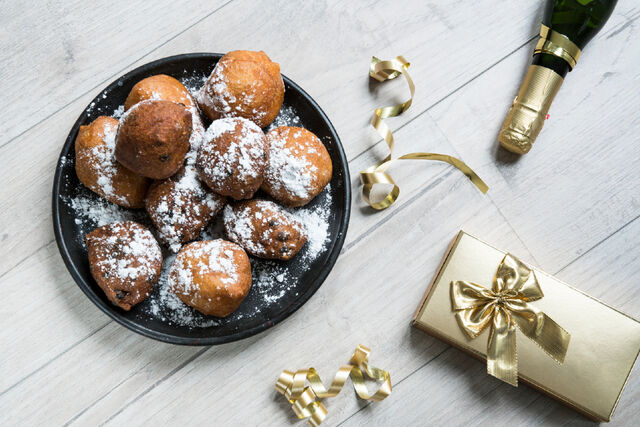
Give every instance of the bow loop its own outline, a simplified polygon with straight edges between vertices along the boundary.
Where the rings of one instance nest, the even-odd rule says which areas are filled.
[[[544,296],[533,270],[512,255],[507,254],[498,267],[493,281],[492,290],[468,281],[452,281],[450,291],[452,309],[462,330],[472,339],[481,334],[485,329],[490,328],[487,349],[487,365],[488,373],[512,385],[517,386],[516,327],[558,363],[563,363],[570,340],[570,334],[554,321],[530,302],[538,300]]]
[[[511,291],[516,293],[518,297],[526,301],[536,301],[544,296],[533,271],[525,264],[510,254],[506,254],[499,266],[494,279],[493,288],[494,292]]]

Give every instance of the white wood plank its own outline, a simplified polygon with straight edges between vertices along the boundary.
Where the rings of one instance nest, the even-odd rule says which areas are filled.
[[[110,319],[92,304],[71,279],[60,257],[56,244],[52,242],[39,251],[27,262],[20,265],[2,278],[3,303],[0,309],[0,340],[3,349],[0,366],[0,393],[50,361],[54,357],[109,323]]]
[[[640,214],[640,185],[634,165],[640,164],[640,121],[636,112],[640,109],[640,99],[630,94],[637,92],[640,62],[640,51],[633,46],[633,24],[640,16],[639,4],[621,1],[604,31],[587,46],[576,69],[567,76],[550,112],[550,118],[530,153],[520,158],[497,149],[497,134],[529,61],[533,44],[517,52],[434,108],[430,113],[448,138],[464,158],[474,162],[493,187],[489,194],[543,267],[553,271],[562,267]]]
[[[5,407],[10,411],[2,415],[2,425],[24,425],[63,424],[105,395],[109,395],[112,388],[122,385],[120,399],[124,400],[128,397],[127,393],[135,394],[141,392],[148,385],[140,386],[140,381],[145,382],[148,369],[153,369],[161,378],[181,363],[188,361],[190,357],[203,349],[195,347],[183,347],[154,342],[127,331],[114,322],[110,322],[106,327],[90,337],[90,345],[77,345],[63,356],[74,359],[74,366],[62,364],[63,358],[54,359],[51,363],[4,394],[0,402],[0,406]],[[43,399],[42,404],[34,404],[36,395]],[[124,352],[131,357],[121,357]],[[28,394],[24,394],[24,389],[29,390]]]
[[[539,7],[523,0],[510,2],[496,11],[491,5],[493,0],[481,0],[472,4],[454,3],[450,7],[426,6],[419,0],[407,2],[400,9],[392,2],[364,3],[358,8],[339,2],[329,6],[314,2],[301,5],[285,1],[258,8],[252,1],[236,0],[132,65],[126,70],[160,57],[192,51],[224,51],[241,48],[264,49],[280,62],[282,70],[310,92],[330,116],[343,140],[349,159],[360,153],[379,139],[366,125],[374,108],[387,102],[401,90],[401,100],[407,96],[403,81],[371,88],[367,72],[371,54],[376,53],[383,57],[407,53],[415,63],[412,75],[421,84],[415,104],[406,114],[394,121],[394,126],[401,125],[531,37],[535,31],[528,22]],[[6,184],[0,191],[0,220],[12,226],[2,227],[0,238],[6,242],[0,249],[0,275],[52,239],[49,206],[42,203],[49,195],[56,157],[72,123],[92,97],[86,95],[0,149],[0,159],[8,166],[0,169],[0,180]],[[399,38],[396,26],[383,25],[389,15],[412,37]],[[451,25],[457,32],[444,50],[442,39],[450,33]],[[497,18],[496,13],[504,17],[505,25],[499,28],[490,24]],[[483,48],[485,39],[496,39],[490,52]],[[281,31],[281,17],[287,17],[287,38]],[[327,82],[343,82],[340,89]],[[261,31],[245,31],[256,26]],[[313,59],[300,60],[302,54]],[[94,78],[93,84],[101,82],[101,78]],[[33,189],[24,195],[23,188]],[[43,145],[42,141],[59,141]],[[304,38],[292,35],[310,34]]]
[[[294,421],[282,399],[271,390],[280,368],[300,368],[313,360],[323,376],[331,375],[360,341],[374,348],[373,364],[390,369],[395,378],[412,380],[411,373],[444,349],[444,344],[408,329],[408,321],[446,245],[460,225],[526,258],[531,257],[496,209],[456,172],[443,165],[415,162],[393,172],[403,189],[399,203],[387,211],[373,215],[356,202],[346,250],[328,281],[304,308],[277,328],[246,341],[211,349],[190,363],[200,350],[168,346],[139,337],[112,323],[98,330],[106,319],[73,284],[56,253],[50,230],[49,195],[55,159],[69,127],[96,89],[0,149],[0,178],[5,185],[0,188],[0,282],[9,290],[6,307],[25,307],[17,312],[13,309],[0,337],[3,348],[12,347],[0,364],[0,377],[9,385],[32,373],[0,398],[1,424],[35,422],[94,424],[116,415],[112,423],[225,421],[235,423],[258,420],[280,424]],[[369,88],[365,70],[370,54],[389,56],[403,52],[414,64],[411,71],[418,84],[418,99],[408,114],[391,122],[397,128],[529,39],[536,31],[532,16],[540,7],[532,2],[509,2],[496,9],[494,0],[446,5],[409,1],[400,8],[392,2],[291,4],[283,1],[265,8],[237,0],[137,62],[187,51],[223,51],[237,48],[264,49],[282,64],[283,71],[309,91],[330,115],[352,159],[378,139],[366,123],[373,107],[406,96],[402,81]],[[508,73],[525,67],[528,46],[476,79],[437,106],[432,113],[455,147],[451,146],[425,114],[397,134],[401,149],[459,152],[495,188],[504,188],[521,174],[526,176],[522,185],[561,169],[562,161],[538,174],[503,164],[494,168],[495,159],[478,140],[492,141],[519,81]],[[587,215],[585,228],[569,230],[563,243],[562,221],[547,226],[548,212],[538,212],[533,226],[513,218],[523,213],[521,205],[508,212],[502,206],[513,199],[495,200],[528,246],[533,238],[534,254],[545,267],[566,265],[579,254],[565,253],[567,246],[583,252],[629,221],[639,204],[628,196],[635,189],[632,175],[621,173],[613,177],[623,181],[619,198],[604,198],[611,185],[599,188],[595,195],[579,193],[584,200],[576,210],[604,200],[621,210],[621,216],[602,215],[603,208]],[[470,404],[472,415],[486,410],[487,397],[471,396],[453,401],[441,388],[432,406],[411,401],[403,407],[445,422],[450,409]],[[510,410],[512,399],[499,404],[515,421],[528,422],[540,411],[542,420],[582,421],[530,390],[517,398],[532,404],[524,419]],[[452,371],[441,382],[469,384],[483,366],[463,355],[457,362],[450,349],[436,358]],[[633,28],[634,7],[622,2],[610,25],[608,51],[620,52]],[[623,58],[614,66],[621,67],[603,83],[609,92],[620,93],[633,84],[635,59]],[[348,418],[360,407],[351,391],[330,401],[330,425]],[[578,286],[566,273],[582,267],[594,274],[602,268],[597,259],[615,254],[618,247],[605,244],[606,252],[592,251],[594,258],[583,265],[578,259],[559,275]],[[638,381],[630,383],[616,418],[629,422],[637,413]],[[595,90],[591,98],[595,107],[570,106],[586,117],[594,117],[596,107],[613,109],[607,119],[621,111]],[[383,244],[394,259],[402,261],[401,278],[370,248],[371,243]],[[88,88],[104,85],[93,64],[76,72]],[[351,162],[354,183],[361,167],[371,164],[381,145]],[[386,417],[366,408],[348,423],[383,423]],[[619,280],[632,281],[637,275],[630,258],[619,267]],[[580,70],[601,64],[586,62],[587,52],[561,92],[559,101]],[[603,300],[626,297],[616,287],[598,287]],[[588,132],[605,135],[606,121],[595,121]],[[21,285],[37,295],[27,305],[20,296]],[[481,378],[475,388],[492,392],[492,384]],[[473,103],[474,91],[492,101],[487,104]],[[394,230],[406,240],[387,245]],[[336,82],[345,82],[339,90],[345,102],[336,102]],[[494,83],[489,93],[477,85],[484,80]],[[593,237],[581,238],[579,230],[596,230]],[[493,135],[488,138],[486,123],[494,123]],[[375,407],[385,408],[400,395],[395,391],[393,399]],[[615,128],[622,140],[632,134]],[[553,192],[574,200],[568,190]],[[324,339],[318,351],[311,338]],[[410,36],[397,36],[398,28],[405,28]],[[482,108],[499,110],[488,118]],[[95,52],[84,51],[80,54],[95,60]],[[135,37],[123,43],[122,51],[135,41]],[[73,82],[76,75],[71,71],[64,80]],[[637,121],[622,124],[637,130]],[[635,239],[628,226],[622,234]],[[634,150],[630,141],[619,149]],[[524,160],[531,161],[540,144]],[[580,179],[591,184],[595,178],[585,176]],[[403,425],[412,419],[403,413]],[[637,304],[636,293],[627,298]],[[247,32],[248,24],[260,30]],[[141,47],[149,30],[143,30]],[[250,393],[239,399],[239,390]]]
[[[29,265],[31,261],[24,259],[44,245],[52,246],[51,222],[48,202],[41,202],[48,200],[56,155],[60,148],[54,144],[48,144],[43,147],[41,142],[53,139],[62,141],[70,123],[72,123],[79,110],[88,103],[92,95],[85,95],[44,123],[36,127],[8,146],[3,148],[0,157],[11,167],[6,170],[8,184],[0,189],[0,202],[3,221],[8,225],[3,228],[3,239],[9,243],[0,250],[5,253],[0,258],[0,275],[19,262]],[[141,62],[157,57],[190,50],[206,50],[212,24],[217,23],[214,18],[224,22],[237,18],[237,10],[229,15],[218,18],[217,14],[198,25]],[[15,350],[23,370],[14,371],[3,378],[9,383],[23,375],[48,357],[52,357],[67,348],[71,342],[62,338],[45,346],[46,350],[38,354],[33,363],[26,363],[24,357],[30,358],[25,348]],[[351,146],[348,142],[352,140],[364,140],[368,137],[372,142],[377,138],[375,133],[364,123],[357,122],[360,108],[351,108],[351,117],[339,116],[342,123],[358,123],[357,135],[354,131],[344,140],[348,151]],[[362,108],[364,115],[371,114],[369,110],[381,102],[368,95],[368,88],[349,86],[358,94],[344,99],[363,101],[370,104]],[[57,283],[61,281],[68,288],[73,288],[69,277],[63,272],[59,275],[49,278]],[[30,325],[29,319],[34,319],[27,310],[13,317],[21,320],[25,326]],[[318,10],[307,10],[307,15],[301,14],[305,19],[298,22],[299,28],[310,24],[310,17]],[[324,16],[324,23],[338,22],[339,9]],[[58,308],[46,304],[44,309],[40,310],[42,315],[50,314],[54,316]],[[334,29],[342,32],[343,38],[351,40],[346,33],[350,27],[343,23]],[[241,35],[231,33],[225,42],[232,50],[234,41]],[[410,184],[403,184],[403,198],[408,198],[412,195]],[[278,45],[283,43],[273,31],[267,31],[271,36],[270,42]],[[359,70],[362,65],[352,58],[350,68]],[[380,220],[382,215],[367,217],[367,224]],[[81,302],[82,294],[78,294],[79,298],[74,300],[74,304],[80,304],[85,308],[87,301]],[[364,74],[356,73],[362,81],[367,81],[366,68]],[[37,269],[28,271],[36,277],[42,273]],[[291,56],[292,68],[301,63]],[[340,56],[338,51],[328,52],[335,57]],[[303,68],[301,74],[312,73],[311,69],[307,70]],[[46,294],[38,294],[43,297],[40,301],[44,304]],[[25,188],[33,189],[25,194],[21,189]],[[351,49],[355,49],[358,41],[354,40]],[[363,20],[367,22],[371,16],[364,16]],[[401,123],[404,118],[400,118],[393,123]],[[442,27],[434,26],[435,30],[442,31]],[[440,165],[432,170],[443,170]],[[193,39],[198,40],[198,45],[194,46]],[[22,173],[13,173],[18,167]],[[42,331],[43,336],[48,336],[48,332]],[[292,52],[287,49],[279,49],[284,52]],[[20,192],[20,197],[16,199],[16,192]],[[370,27],[369,32],[373,33],[374,27]],[[267,45],[256,46],[268,49]],[[69,340],[73,340],[74,335],[69,335]],[[18,280],[21,276],[11,276]],[[411,183],[418,185],[423,181]],[[454,12],[461,13],[458,8]],[[417,8],[417,3],[411,6]]]
[[[0,16],[0,62],[4,65],[0,70],[0,92],[5,100],[1,108],[3,119],[0,125],[0,146],[51,115],[107,78],[129,66],[132,62],[221,6],[225,1],[186,0],[155,2],[110,1],[93,4],[78,0],[66,1],[48,2],[4,2]]]

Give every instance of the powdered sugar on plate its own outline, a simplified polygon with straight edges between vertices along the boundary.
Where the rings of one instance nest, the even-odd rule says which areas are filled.
[[[293,279],[290,273],[283,264],[272,261],[261,260],[260,262],[252,262],[252,268],[253,282],[252,287],[257,295],[263,302],[265,306],[276,302],[286,294],[294,290],[292,285]],[[296,291],[295,295],[299,295]]]
[[[195,105],[190,108],[192,115],[192,134],[190,138],[190,150],[187,155],[187,164],[195,164],[198,150],[202,142],[206,130],[202,118],[196,105]],[[207,78],[207,75],[189,75],[187,70],[184,70],[184,76],[178,80],[180,81],[189,93],[194,101],[199,90],[204,84]]]
[[[277,127],[284,126],[303,127],[302,122],[300,118],[297,114],[293,107],[289,106],[283,106],[279,114],[271,124],[267,127],[266,132],[267,132]]]
[[[290,209],[290,213],[304,226],[307,237],[307,242],[305,250],[302,255],[305,259],[311,261],[316,259],[320,253],[326,251],[326,245],[329,241],[329,224],[331,209],[331,188],[329,184],[317,198],[319,200],[312,206],[295,209]]]
[[[124,104],[121,104],[115,109],[111,115],[113,118],[120,119],[124,114]]]
[[[135,221],[139,222],[144,221],[144,211],[127,209],[111,203],[86,189],[82,187],[78,195],[72,198],[64,197],[62,199],[65,204],[75,213],[75,222],[79,227],[82,237],[95,228],[117,221]]]

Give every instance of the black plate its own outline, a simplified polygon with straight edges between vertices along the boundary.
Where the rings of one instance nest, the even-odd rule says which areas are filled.
[[[283,283],[284,295],[272,303],[266,303],[258,291],[255,282],[249,295],[236,312],[226,319],[209,318],[194,311],[192,315],[216,321],[217,325],[205,327],[189,327],[170,322],[149,314],[144,302],[127,312],[116,307],[109,302],[90,274],[86,249],[82,241],[83,235],[91,225],[78,220],[75,210],[69,206],[68,200],[78,196],[99,199],[78,181],[74,167],[74,144],[79,127],[88,124],[100,115],[111,115],[116,108],[122,104],[133,85],[143,78],[160,73],[183,79],[199,80],[209,75],[221,55],[210,53],[195,53],[169,57],[146,64],[120,77],[99,94],[80,116],[72,128],[63,147],[54,178],[53,195],[53,225],[58,246],[63,259],[73,278],[89,299],[114,320],[137,333],[165,342],[187,345],[208,345],[224,343],[248,337],[264,330],[283,320],[303,305],[319,288],[332,268],[341,250],[348,226],[351,199],[347,161],[337,133],[327,117],[315,101],[296,84],[284,75],[285,93],[283,108],[293,108],[300,118],[301,125],[315,133],[325,144],[333,163],[333,176],[329,187],[311,203],[311,208],[323,198],[331,197],[328,234],[328,243],[313,262],[305,264],[296,261],[304,254],[300,254],[288,263],[269,262],[274,269],[286,269],[288,274]],[[252,266],[259,269],[264,261],[252,259]]]

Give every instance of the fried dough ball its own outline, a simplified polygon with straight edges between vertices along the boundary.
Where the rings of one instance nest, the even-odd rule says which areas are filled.
[[[109,300],[115,305],[127,311],[148,297],[159,278],[163,261],[160,247],[149,230],[140,224],[132,221],[110,223],[98,228],[85,236],[85,241],[87,245],[90,269],[92,275]]]
[[[182,166],[190,146],[190,138],[192,131],[192,117],[190,112],[185,106],[164,100],[147,100],[136,104],[127,111],[121,120],[116,139],[116,158],[121,164],[140,175],[155,179],[165,179],[177,172]]]
[[[196,96],[196,100],[200,108],[206,116],[213,120],[223,117],[243,117],[253,121],[261,128],[270,124],[278,114],[284,100],[284,86],[279,65],[271,60],[263,51],[258,52],[248,51],[233,51],[228,53],[221,58],[203,87]]]
[[[167,245],[172,252],[178,252],[182,244],[197,238],[224,205],[224,197],[212,193],[199,179],[194,166],[187,165],[172,177],[161,181],[155,181],[151,186],[147,194],[145,202],[146,209],[158,232],[160,240]]]
[[[207,315],[219,317],[226,317],[236,310],[248,294],[252,283],[251,267],[248,256],[242,248],[236,244],[220,239],[214,240],[193,242],[186,245],[181,249],[173,263],[169,275],[169,287],[184,303]]]
[[[297,127],[282,126],[275,128],[267,133],[267,139],[269,164],[265,172],[264,181],[261,188],[273,198],[285,205],[295,207],[305,205],[318,195],[330,181],[332,176],[332,164],[331,159],[324,145],[316,135],[306,129]]]
[[[258,257],[272,259],[289,260],[300,250],[307,240],[306,232],[303,225],[292,215],[274,202],[263,200],[250,200],[252,201],[241,202],[226,206],[223,215],[225,231],[229,239],[243,247],[249,253]]]
[[[192,131],[190,139],[190,149],[187,155],[187,163],[194,164],[198,148],[205,131],[200,114],[193,98],[189,92],[180,81],[168,75],[158,74],[144,79],[140,81],[133,87],[126,100],[124,106],[125,111],[141,101],[159,99],[183,104],[188,108],[192,115]]]
[[[136,174],[119,164],[115,158],[115,139],[119,121],[111,117],[101,116],[88,125],[81,126],[75,141],[75,167],[78,178],[88,188],[111,202],[127,208],[143,208],[145,194],[150,184],[149,179]]]
[[[265,136],[261,129],[251,121],[241,118],[223,118],[213,122],[207,130],[199,150],[196,162],[196,166],[200,177],[215,193],[238,200],[251,198],[260,187],[262,183],[267,162],[266,143]]]
[[[125,111],[129,110],[132,106],[142,101],[147,100],[160,99],[182,104],[189,108],[196,106],[189,92],[180,81],[168,75],[160,74],[148,77],[136,83],[127,97],[124,104]]]

